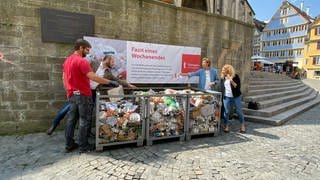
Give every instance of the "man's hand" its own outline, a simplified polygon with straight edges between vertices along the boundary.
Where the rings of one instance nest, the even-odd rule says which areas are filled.
[[[129,84],[128,87],[131,88],[137,88],[135,85]]]
[[[110,79],[109,84],[115,87],[118,87],[119,85],[120,84],[116,81],[111,81]]]

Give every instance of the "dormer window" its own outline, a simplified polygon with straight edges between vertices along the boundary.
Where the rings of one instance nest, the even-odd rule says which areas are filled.
[[[280,24],[284,24],[288,23],[288,18],[284,18],[280,19]]]
[[[288,11],[288,8],[283,8],[281,12],[282,17],[283,16],[287,15]]]

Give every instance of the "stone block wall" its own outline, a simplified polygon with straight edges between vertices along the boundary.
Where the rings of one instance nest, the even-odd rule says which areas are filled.
[[[48,128],[57,112],[66,100],[61,78],[62,74],[62,64],[64,60],[73,50],[73,44],[53,43],[41,42],[40,8],[44,7],[72,12],[90,14],[95,16],[94,35],[98,37],[145,42],[176,45],[201,47],[203,56],[208,56],[212,61],[213,66],[220,70],[224,63],[233,64],[243,81],[243,91],[246,92],[246,80],[249,74],[252,43],[253,26],[230,18],[207,13],[203,11],[177,7],[173,5],[151,0],[93,0],[89,1],[79,0],[2,0],[0,6],[0,52],[4,55],[3,59],[8,62],[0,61],[0,135],[11,134],[18,134],[44,131]],[[7,63],[10,61],[15,64]]]

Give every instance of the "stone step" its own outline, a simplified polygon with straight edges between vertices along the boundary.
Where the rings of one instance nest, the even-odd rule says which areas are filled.
[[[267,108],[256,110],[255,110],[244,108],[243,109],[244,114],[249,115],[257,116],[268,117],[274,116],[278,114],[289,110],[290,109],[297,107],[310,101],[318,97],[318,92],[314,91],[309,96],[297,99],[273,106]]]
[[[261,80],[265,80],[269,79],[270,80],[274,79],[278,80],[282,79],[280,80],[291,80],[293,79],[286,76],[268,76],[266,77],[249,77],[250,82],[251,81],[253,81],[258,80],[256,81]]]
[[[261,78],[276,79],[280,79],[278,78],[285,79],[291,79],[291,77],[288,77],[288,76],[284,74],[280,74],[268,72],[263,72],[251,71],[250,74],[251,77],[249,78]]]
[[[275,88],[286,87],[302,84],[302,82],[298,81],[295,81],[287,83],[275,84],[262,84],[252,85],[249,83],[248,89],[251,90],[264,89]]]
[[[288,111],[283,112],[271,117],[266,117],[250,115],[245,115],[245,120],[247,121],[261,123],[272,125],[281,125],[289,120],[294,117],[298,115],[302,112],[304,112],[319,104],[320,104],[320,97],[318,94],[318,96],[310,101],[300,105],[293,108]],[[314,118],[318,118],[320,117],[316,117]]]
[[[273,98],[276,98],[283,97],[291,95],[305,91],[311,88],[308,86],[303,86],[302,88],[294,90],[281,92],[276,92],[267,94],[263,94],[248,96],[243,97],[243,101],[246,102],[251,102],[249,101],[258,102],[266,100]]]
[[[283,87],[279,87],[264,89],[253,90],[249,90],[247,95],[249,96],[262,94],[266,94],[276,92],[280,92],[289,91],[297,89],[304,87],[306,86],[302,83],[299,83],[301,84],[291,86]]]
[[[298,93],[291,95],[286,96],[277,98],[274,98],[258,102],[259,104],[259,108],[262,109],[277,105],[283,103],[297,99],[305,97],[310,95],[315,90],[311,88],[308,89],[300,93]]]
[[[293,83],[291,82],[301,81],[299,80],[263,80],[265,81],[259,80],[261,81],[250,81],[249,84],[252,85],[267,85],[280,84]]]

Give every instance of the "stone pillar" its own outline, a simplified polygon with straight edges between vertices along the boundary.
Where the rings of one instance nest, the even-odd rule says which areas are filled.
[[[180,7],[182,6],[182,0],[174,0],[174,2],[175,6]]]
[[[206,0],[207,8],[207,12],[210,13],[214,13],[214,0]]]

